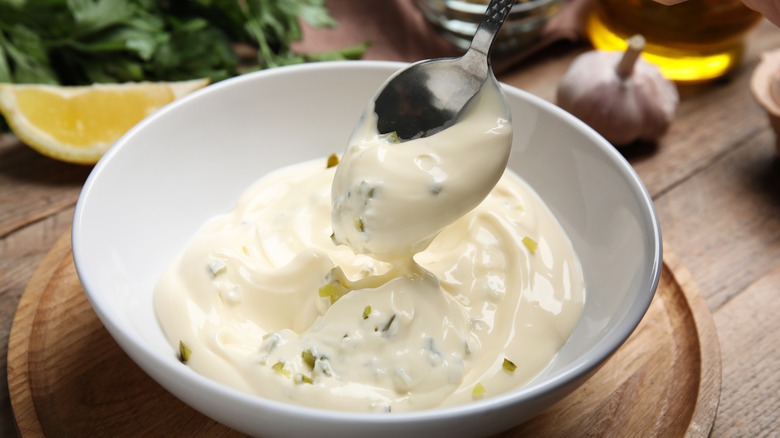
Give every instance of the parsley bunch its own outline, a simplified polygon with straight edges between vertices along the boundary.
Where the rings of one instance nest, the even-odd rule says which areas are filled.
[[[300,19],[315,27],[328,27],[336,24],[323,5],[325,0],[0,0],[0,82],[74,85],[134,81],[174,81],[205,77],[218,81],[252,69],[259,69],[317,60],[359,59],[365,49],[365,45],[314,55],[300,55],[291,51],[291,44],[301,38]],[[250,46],[257,54],[247,63],[236,55],[236,46]]]

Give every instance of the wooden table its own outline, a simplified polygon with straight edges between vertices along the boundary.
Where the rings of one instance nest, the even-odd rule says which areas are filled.
[[[712,312],[720,340],[722,360],[722,393],[713,431],[714,436],[762,436],[780,434],[780,234],[780,159],[775,149],[775,137],[764,114],[749,93],[749,79],[761,52],[780,47],[780,31],[766,21],[751,33],[744,66],[729,80],[684,93],[676,120],[668,133],[658,145],[640,145],[623,151],[654,198],[666,246],[689,268]],[[13,436],[15,431],[7,384],[6,356],[9,332],[19,298],[34,270],[54,242],[71,226],[75,200],[91,168],[60,163],[38,155],[10,136],[0,137],[0,376],[0,436]],[[500,79],[552,101],[558,81],[574,57],[588,48],[581,45],[558,45],[529,60],[522,68],[503,75]]]

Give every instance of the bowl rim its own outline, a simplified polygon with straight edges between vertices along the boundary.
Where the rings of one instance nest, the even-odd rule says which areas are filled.
[[[649,271],[649,291],[639,296],[626,311],[623,320],[632,322],[616,327],[592,347],[591,354],[579,358],[560,372],[539,382],[532,381],[528,385],[480,400],[465,404],[392,414],[381,413],[340,411],[301,406],[265,398],[243,392],[214,381],[187,368],[180,368],[178,363],[167,359],[137,336],[130,336],[123,327],[127,324],[111,320],[90,274],[84,266],[86,256],[81,241],[87,232],[84,227],[84,214],[95,185],[117,154],[131,143],[132,139],[154,121],[204,95],[220,93],[225,89],[275,76],[301,72],[315,72],[325,70],[379,70],[388,74],[411,64],[397,61],[329,61],[281,67],[249,73],[213,84],[179,99],[150,115],[123,135],[95,166],[85,182],[77,201],[73,220],[71,242],[75,267],[86,296],[104,326],[127,354],[159,384],[170,391],[168,385],[158,380],[146,370],[146,366],[152,366],[208,393],[218,393],[269,413],[305,417],[322,422],[348,422],[354,424],[372,425],[414,423],[424,420],[445,420],[449,418],[483,414],[487,411],[504,410],[519,402],[531,400],[559,390],[596,371],[631,335],[647,311],[659,283],[662,265],[662,244],[661,231],[651,196],[633,168],[613,146],[586,124],[554,104],[521,89],[502,83],[504,92],[529,103],[540,110],[560,118],[591,140],[612,163],[622,176],[630,183],[631,191],[645,212],[652,232],[652,265]]]

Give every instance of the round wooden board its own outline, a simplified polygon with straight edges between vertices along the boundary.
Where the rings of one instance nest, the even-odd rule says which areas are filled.
[[[240,436],[236,432],[200,414],[171,395],[150,378],[127,357],[102,326],[82,291],[73,263],[69,233],[57,242],[33,275],[20,302],[9,339],[8,372],[10,394],[18,429],[22,437],[49,436]],[[544,436],[708,436],[715,417],[721,388],[721,364],[719,344],[712,317],[688,272],[668,250],[657,293],[643,321],[626,343],[594,376],[575,392],[534,419],[518,428],[502,433],[499,437]]]

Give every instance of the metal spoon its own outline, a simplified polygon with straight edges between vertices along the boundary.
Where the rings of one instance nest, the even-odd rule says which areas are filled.
[[[392,76],[374,98],[374,111],[377,116],[377,129],[380,134],[396,133],[401,141],[430,136],[454,124],[464,108],[488,78],[495,80],[491,68],[489,54],[494,40],[516,0],[491,0],[487,7],[486,12],[476,31],[468,50],[463,56],[456,58],[443,58],[418,62]]]

